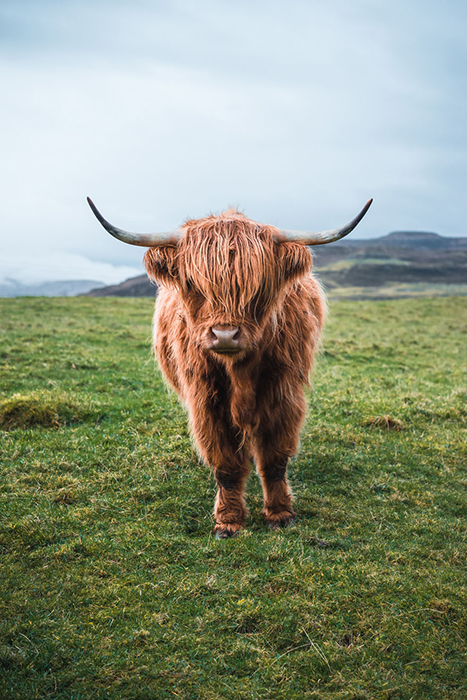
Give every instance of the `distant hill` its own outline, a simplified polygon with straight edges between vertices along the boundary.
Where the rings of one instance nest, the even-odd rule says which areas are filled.
[[[13,279],[7,279],[0,282],[0,297],[37,296],[75,296],[80,294],[84,294],[90,290],[100,287],[104,287],[104,283],[93,280],[71,280],[47,282],[32,284],[25,284]]]
[[[436,294],[467,294],[467,238],[448,238],[431,232],[395,231],[379,238],[366,240],[347,238],[333,244],[313,247],[314,269],[331,297],[372,297],[376,298]],[[92,296],[155,296],[156,287],[150,283],[146,275],[141,275],[112,287],[104,287],[88,292]]]
[[[129,279],[118,285],[103,287],[89,291],[87,295],[96,297],[105,296],[136,297],[154,297],[157,292],[157,287],[153,282],[152,284],[146,274],[144,274],[139,276]]]

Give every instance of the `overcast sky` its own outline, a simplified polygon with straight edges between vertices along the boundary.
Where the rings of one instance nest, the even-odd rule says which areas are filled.
[[[121,228],[144,231],[175,229],[185,220],[236,206],[253,219],[291,229],[329,229],[348,222],[372,195],[375,204],[352,236],[361,238],[379,236],[393,230],[428,230],[451,236],[466,236],[467,4],[463,0],[207,0],[0,0],[0,143],[1,147],[0,276],[24,280],[93,279],[111,283],[139,273],[143,250],[114,240],[97,224],[85,201],[89,194],[107,218]]]

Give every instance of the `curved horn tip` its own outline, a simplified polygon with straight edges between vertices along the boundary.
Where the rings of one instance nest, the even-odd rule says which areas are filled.
[[[361,211],[362,219],[364,215],[365,215],[372,204],[373,202],[373,198],[370,198]]]
[[[89,196],[87,197],[87,201],[92,211],[96,214],[97,208]]]

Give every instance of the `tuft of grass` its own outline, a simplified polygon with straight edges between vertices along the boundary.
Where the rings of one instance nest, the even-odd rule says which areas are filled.
[[[400,431],[406,429],[402,421],[398,419],[386,414],[387,415],[378,416],[374,417],[363,422],[363,425],[367,427],[375,427],[384,428],[387,430],[393,430]]]
[[[37,427],[57,428],[93,418],[93,412],[89,406],[83,402],[79,402],[65,394],[43,390],[35,390],[27,393],[16,393],[9,397],[0,401],[0,428],[4,430],[25,429]]]

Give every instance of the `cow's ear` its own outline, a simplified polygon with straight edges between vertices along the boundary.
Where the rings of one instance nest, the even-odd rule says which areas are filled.
[[[312,269],[312,256],[310,250],[306,247],[300,244],[292,242],[285,241],[278,243],[278,253],[280,273],[284,280],[293,280],[304,276]]]
[[[169,283],[174,283],[178,281],[177,248],[173,245],[161,245],[149,248],[145,254],[144,259],[144,263],[149,277],[156,282]]]

